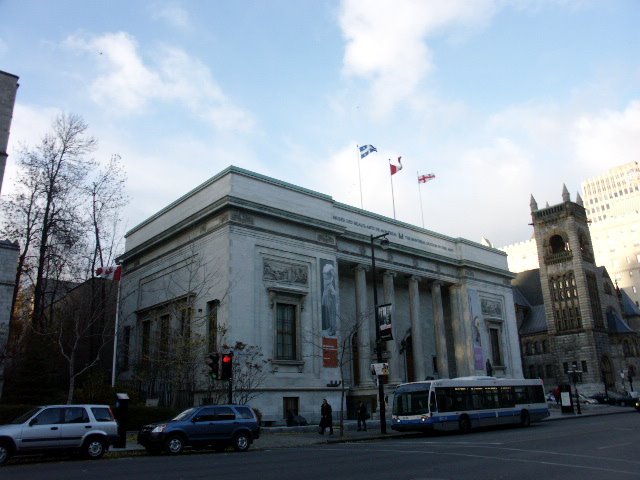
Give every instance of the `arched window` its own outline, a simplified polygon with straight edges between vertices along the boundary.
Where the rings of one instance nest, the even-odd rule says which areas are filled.
[[[557,235],[552,236],[549,240],[549,246],[552,254],[554,254],[569,250],[568,245],[565,241],[561,235]]]

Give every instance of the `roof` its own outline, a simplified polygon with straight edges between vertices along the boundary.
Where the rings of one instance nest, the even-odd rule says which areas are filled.
[[[612,333],[635,333],[619,316],[615,310],[609,310],[606,314],[609,331]]]
[[[512,286],[518,290],[531,306],[540,305],[544,304],[540,279],[540,269],[534,269],[532,270],[524,271],[517,274],[516,278],[512,282]]]
[[[519,333],[523,335],[547,332],[548,328],[547,329],[546,315],[544,305],[537,305],[532,307],[528,314],[525,318]]]

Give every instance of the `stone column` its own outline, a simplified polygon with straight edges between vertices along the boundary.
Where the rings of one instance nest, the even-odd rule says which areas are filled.
[[[419,314],[420,309],[419,290],[419,279],[413,275],[409,280],[409,310],[411,325],[411,335],[414,367],[414,371],[416,380],[424,380],[426,377],[426,372],[424,352],[424,345],[422,331]]]
[[[389,364],[389,382],[393,384],[397,384],[402,382],[402,374],[404,366],[400,349],[400,341],[403,336],[400,327],[398,318],[394,315],[392,318],[392,331],[393,339],[387,342],[387,349],[390,355]],[[396,309],[395,298],[394,281],[395,273],[387,271],[383,275],[383,292],[384,304],[391,303],[394,313]]]
[[[359,265],[355,267],[356,312],[358,339],[358,356],[359,362],[357,367],[359,370],[359,382],[358,387],[374,387],[374,377],[370,374],[370,370],[372,361],[371,356],[372,346],[374,342],[371,335],[371,328],[374,318],[370,313],[373,306],[369,304],[367,295],[365,267]]]
[[[442,302],[441,285],[439,282],[432,282],[432,298],[436,349],[438,373],[440,378],[449,378],[448,355],[446,340],[446,333],[444,321],[444,314]]]

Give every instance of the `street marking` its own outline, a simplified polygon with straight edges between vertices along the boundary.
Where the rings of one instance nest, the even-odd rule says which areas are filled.
[[[640,473],[637,470],[631,471],[600,467],[593,467],[581,465],[574,465],[566,463],[510,458],[506,458],[499,456],[484,455],[446,452],[436,452],[416,450],[377,449],[376,452],[384,452],[396,454],[400,453],[407,454],[422,454],[443,455],[461,457],[485,459],[503,462],[510,462],[534,464],[568,468],[603,472],[612,473],[625,474],[637,477],[640,477]],[[314,450],[337,451],[343,452],[345,449],[333,448],[314,448]],[[537,453],[541,452],[531,451]]]
[[[598,446],[598,450],[602,450],[604,449],[620,447],[625,446],[632,445],[631,441],[626,443],[618,444],[599,447]]]

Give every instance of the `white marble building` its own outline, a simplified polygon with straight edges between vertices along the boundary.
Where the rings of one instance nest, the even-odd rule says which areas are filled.
[[[262,348],[267,375],[251,405],[263,411],[263,420],[281,423],[289,407],[312,422],[318,419],[321,400],[327,398],[335,411],[339,410],[342,386],[346,388],[347,406],[363,398],[375,414],[377,390],[370,365],[376,361],[373,310],[371,238],[388,232],[389,247],[384,251],[376,241],[375,256],[379,304],[392,304],[392,341],[383,342],[384,358],[389,361],[388,392],[399,382],[442,377],[484,375],[487,360],[491,361],[494,376],[523,377],[510,274],[505,253],[461,238],[452,238],[333,201],[332,197],[231,166],[126,233],[120,308],[119,379],[133,379],[141,355],[153,356],[153,339],[162,342],[162,319],[169,321],[169,305],[187,305],[178,316],[204,319],[188,331],[206,339],[200,358],[224,342],[230,346],[239,341]],[[207,376],[203,361],[194,378],[194,404],[206,397]]]

